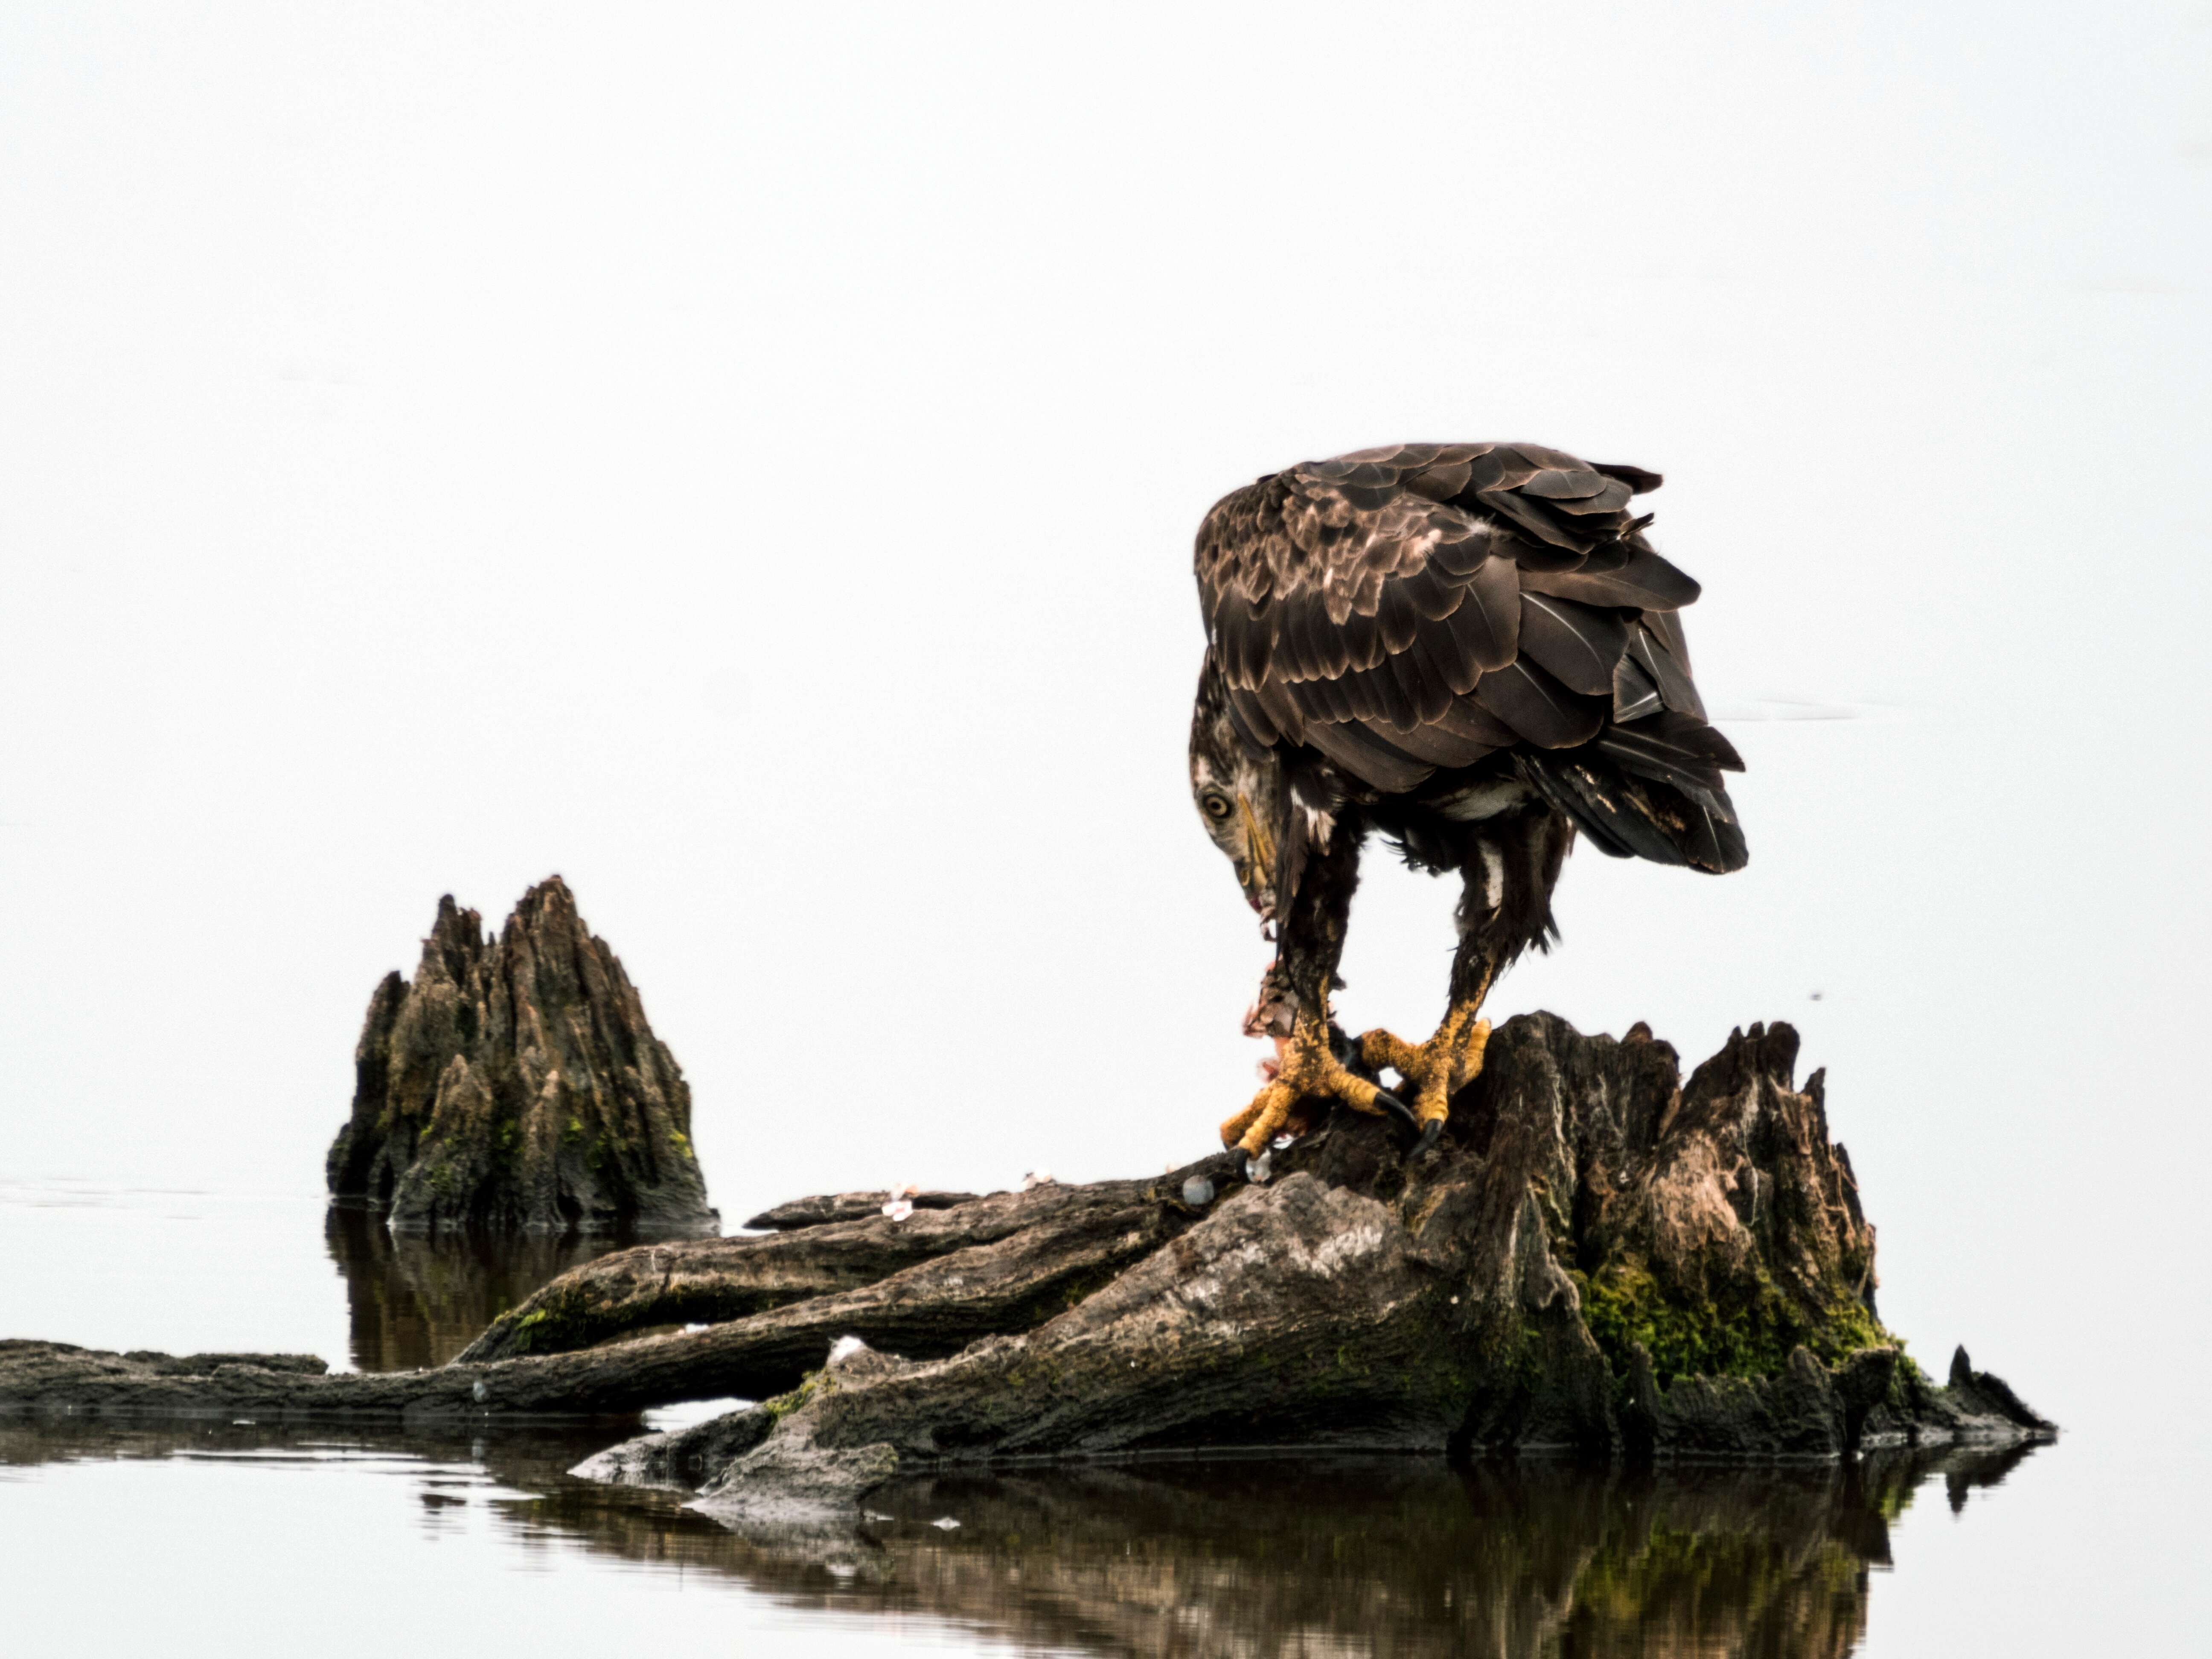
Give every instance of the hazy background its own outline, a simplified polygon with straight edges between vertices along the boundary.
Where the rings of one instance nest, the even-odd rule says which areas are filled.
[[[2122,1412],[2122,1370],[2202,1376],[2206,1022],[2208,188],[2212,174],[2212,9],[2203,4],[1157,8],[42,5],[15,0],[0,35],[0,1177],[311,1195],[350,1094],[352,1043],[377,977],[412,963],[443,891],[499,921],[527,884],[558,870],[628,966],[695,1087],[697,1146],[725,1218],[822,1188],[1133,1174],[1198,1155],[1253,1085],[1238,1021],[1267,952],[1187,799],[1182,749],[1201,639],[1188,566],[1195,523],[1219,493],[1296,459],[1391,440],[1528,437],[1667,472],[1654,538],[1708,590],[1688,619],[1702,685],[1745,756],[1750,870],[1722,881],[1578,854],[1560,890],[1564,951],[1507,978],[1496,1012],[1547,1006],[1590,1030],[1647,1018],[1693,1061],[1752,1019],[1797,1023],[1881,1226],[1884,1313],[1937,1368],[1960,1339],[2054,1416],[2172,1437],[2169,1418]],[[1355,919],[1342,1016],[1424,1032],[1441,1010],[1451,894],[1375,860]],[[21,1255],[0,1264],[1,1334],[112,1340],[100,1285]]]

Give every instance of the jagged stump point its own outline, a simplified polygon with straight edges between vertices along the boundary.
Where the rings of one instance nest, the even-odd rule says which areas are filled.
[[[557,874],[526,892],[495,941],[485,939],[478,914],[443,897],[412,982],[392,972],[374,991],[356,1051],[356,1088],[350,1116],[326,1156],[327,1186],[333,1199],[379,1209],[395,1230],[468,1226],[495,1231],[700,1232],[717,1228],[690,1138],[690,1093],[671,1050],[653,1036],[638,994],[611,950],[583,925],[569,890]]]

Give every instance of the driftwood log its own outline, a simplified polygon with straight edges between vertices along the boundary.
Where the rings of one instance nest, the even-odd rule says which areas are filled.
[[[641,1244],[566,1273],[496,1322],[452,1365],[397,1376],[325,1376],[296,1361],[95,1354],[38,1343],[0,1346],[0,1409],[398,1416],[413,1421],[627,1411],[689,1399],[763,1400],[679,1443],[653,1437],[617,1449],[605,1474],[697,1455],[708,1503],[736,1514],[847,1499],[899,1472],[1011,1459],[1292,1445],[1363,1449],[1570,1449],[1619,1457],[1832,1458],[1880,1443],[2047,1437],[2051,1426],[1960,1354],[1943,1389],[1908,1362],[1875,1316],[1874,1243],[1846,1155],[1829,1139],[1820,1075],[1795,1085],[1796,1033],[1783,1026],[1740,1032],[1683,1084],[1674,1051],[1638,1026],[1622,1040],[1583,1036],[1551,1015],[1504,1024],[1434,1154],[1410,1164],[1388,1121],[1343,1114],[1272,1157],[1268,1180],[1247,1185],[1219,1156],[1156,1178],[971,1197],[945,1194],[895,1219],[875,1193],[813,1200],[758,1218],[780,1229],[757,1237]]]

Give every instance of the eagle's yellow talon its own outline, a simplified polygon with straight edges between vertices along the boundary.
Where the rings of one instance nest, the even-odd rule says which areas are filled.
[[[1350,1072],[1334,1057],[1325,1019],[1301,1015],[1282,1048],[1277,1073],[1243,1110],[1222,1124],[1222,1144],[1239,1149],[1249,1158],[1257,1158],[1299,1101],[1318,1097],[1334,1098],[1360,1111],[1380,1114],[1398,1103],[1376,1085]]]
[[[1432,1038],[1417,1046],[1382,1028],[1367,1032],[1358,1040],[1362,1058],[1371,1068],[1394,1070],[1411,1086],[1413,1114],[1423,1127],[1425,1144],[1433,1144],[1431,1127],[1448,1119],[1450,1097],[1480,1074],[1492,1027],[1476,1016],[1477,1003],[1470,1000],[1454,1004]]]

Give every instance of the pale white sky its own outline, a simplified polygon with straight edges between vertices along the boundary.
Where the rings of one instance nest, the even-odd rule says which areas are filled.
[[[2173,1190],[2204,1167],[2207,498],[2212,13],[2200,4],[1221,8],[337,6],[9,5],[0,36],[0,1175],[311,1190],[350,1093],[352,1042],[376,978],[412,961],[441,891],[499,919],[527,884],[558,869],[627,963],[696,1089],[698,1146],[726,1217],[821,1188],[1135,1173],[1196,1155],[1252,1085],[1238,1021],[1266,951],[1186,798],[1181,752],[1200,640],[1188,565],[1197,518],[1222,490],[1297,459],[1401,438],[1528,437],[1666,471],[1655,539],[1707,586],[1689,623],[1703,684],[1747,757],[1751,869],[1722,881],[1577,855],[1561,888],[1565,949],[1505,981],[1498,1012],[1545,1005],[1594,1030],[1647,1018],[1694,1061],[1750,1019],[1797,1021],[1881,1227],[1885,1311],[1938,1364],[1961,1338],[2063,1418],[2115,1342],[2180,1365],[2201,1340],[2150,1317],[2198,1237]],[[1376,860],[1354,926],[1344,1017],[1425,1030],[1441,1007],[1451,894]],[[1777,720],[1792,699],[1863,719]]]

